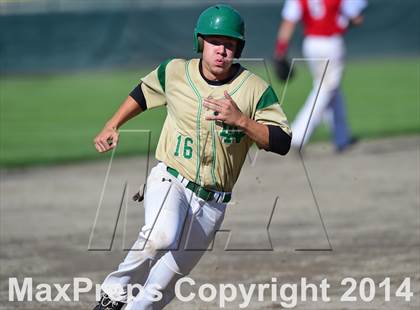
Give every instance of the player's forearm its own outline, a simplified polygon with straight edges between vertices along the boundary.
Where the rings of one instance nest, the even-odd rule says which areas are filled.
[[[294,32],[295,27],[295,23],[284,19],[279,28],[277,38],[275,49],[275,57],[280,58],[284,57],[286,55],[288,48],[289,42]]]
[[[291,145],[291,136],[287,133],[279,126],[261,124],[243,115],[237,123],[237,127],[239,128],[249,137],[261,148],[267,151],[273,152],[281,155],[285,155],[289,152]]]
[[[130,119],[142,112],[142,110],[138,103],[131,97],[129,95],[127,98],[112,117],[106,124],[104,127],[117,129]]]
[[[263,124],[258,123],[255,121],[243,115],[239,122],[237,127],[240,129],[251,139],[261,148],[266,149],[264,150],[269,150],[269,133],[268,126]]]
[[[280,41],[289,42],[291,38],[293,35],[295,28],[295,23],[291,21],[287,20],[283,20],[280,25],[277,36],[277,41]]]

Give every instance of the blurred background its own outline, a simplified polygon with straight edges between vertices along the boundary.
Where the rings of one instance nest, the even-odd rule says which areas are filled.
[[[219,1],[169,0],[101,0],[0,0],[0,62],[1,136],[0,165],[5,167],[62,162],[77,159],[97,158],[91,140],[143,75],[168,58],[185,58],[196,57],[193,51],[193,31],[197,17],[202,10]],[[418,133],[420,128],[419,109],[419,30],[420,2],[416,0],[370,0],[363,27],[350,29],[347,35],[348,61],[343,86],[348,104],[350,123],[355,134],[362,138]],[[240,11],[246,21],[246,46],[242,57],[266,59],[267,69],[259,62],[243,62],[273,84],[279,98],[284,89],[271,70],[271,62],[283,1],[261,0],[224,0]],[[293,119],[311,89],[311,79],[304,64],[298,63],[297,77],[288,87],[283,104],[289,119]],[[155,144],[165,115],[165,110],[158,109],[146,113],[124,127],[130,129],[152,129],[152,148]],[[146,150],[134,140],[121,145],[121,152],[128,155]],[[289,57],[301,57],[302,29],[293,40]],[[320,127],[311,141],[328,140],[327,131]]]

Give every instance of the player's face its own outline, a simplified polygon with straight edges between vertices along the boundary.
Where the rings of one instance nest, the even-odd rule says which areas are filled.
[[[203,62],[203,72],[207,78],[221,80],[229,77],[231,67],[236,49],[237,49],[237,41],[232,38],[221,36],[206,36],[204,39],[203,56],[202,54]]]

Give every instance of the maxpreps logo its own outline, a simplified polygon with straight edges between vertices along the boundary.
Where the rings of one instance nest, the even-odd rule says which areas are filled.
[[[91,293],[94,289],[96,301],[100,300],[103,287],[99,284],[93,284],[92,280],[86,277],[74,278],[72,283],[61,284],[55,283],[41,283],[34,285],[33,279],[29,277],[25,277],[22,282],[16,278],[9,278],[9,301],[14,302],[36,301],[37,302],[79,302],[81,293]],[[105,288],[109,296],[116,296],[127,295],[127,301],[131,301],[139,296],[143,296],[151,301],[160,301],[163,297],[160,285],[150,285],[146,288],[139,284],[129,284],[124,289],[121,285],[117,284]]]

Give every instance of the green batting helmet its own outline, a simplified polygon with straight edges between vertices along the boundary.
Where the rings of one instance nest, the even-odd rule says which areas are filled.
[[[203,50],[203,40],[200,36],[213,35],[217,35],[229,37],[237,39],[238,43],[237,49],[234,56],[238,59],[240,56],[245,44],[245,27],[243,19],[237,10],[228,5],[215,5],[204,10],[199,17],[194,32],[194,50],[200,54]]]

